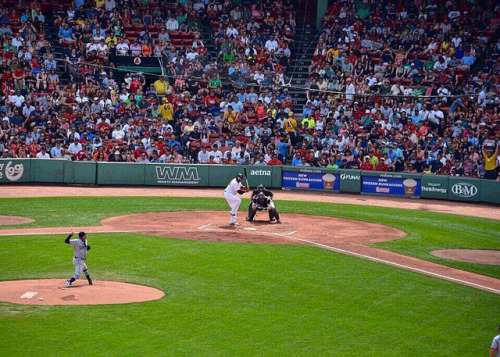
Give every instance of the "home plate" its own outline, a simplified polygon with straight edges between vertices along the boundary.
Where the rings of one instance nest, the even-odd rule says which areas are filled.
[[[254,231],[257,229],[253,227],[247,227],[242,229],[250,231]]]
[[[22,299],[30,299],[37,295],[39,293],[37,292],[27,292],[21,296],[19,297]]]

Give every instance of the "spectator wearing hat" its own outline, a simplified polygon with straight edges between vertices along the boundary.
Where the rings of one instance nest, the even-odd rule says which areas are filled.
[[[373,171],[374,170],[374,166],[373,165],[370,161],[370,157],[371,156],[368,155],[364,156],[363,162],[361,165],[361,170]]]
[[[174,116],[174,111],[173,106],[168,100],[165,96],[162,100],[163,104],[160,106],[159,111],[160,116],[164,119],[168,120],[169,122],[173,120]]]

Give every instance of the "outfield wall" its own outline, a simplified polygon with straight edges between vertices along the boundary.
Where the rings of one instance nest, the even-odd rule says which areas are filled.
[[[495,181],[444,176],[399,173],[284,166],[247,166],[249,185],[254,187],[260,184],[270,188],[281,188],[295,190],[308,190],[417,198],[439,199],[457,201],[482,202],[500,204],[500,182]],[[225,187],[229,181],[242,171],[242,166],[123,163],[95,162],[74,162],[65,160],[17,159],[0,159],[0,184],[32,183],[107,185],[201,187]]]

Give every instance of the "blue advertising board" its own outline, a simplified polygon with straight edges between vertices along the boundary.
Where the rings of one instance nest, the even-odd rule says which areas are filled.
[[[414,197],[420,197],[421,193],[421,179],[385,177],[369,176],[362,176],[362,188],[361,192],[371,194],[392,195]]]
[[[283,167],[282,176],[282,188],[295,189],[317,190],[328,191],[340,191],[340,179],[339,174],[326,173],[321,171],[320,169],[302,169],[298,171],[288,171]]]

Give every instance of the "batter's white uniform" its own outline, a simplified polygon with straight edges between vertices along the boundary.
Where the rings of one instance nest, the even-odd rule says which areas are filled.
[[[73,263],[75,267],[75,273],[73,277],[76,281],[80,276],[83,271],[87,271],[87,267],[85,261],[86,261],[87,247],[86,242],[80,239],[73,239],[68,242],[74,248],[74,254]]]
[[[224,191],[223,195],[226,200],[231,208],[231,216],[229,224],[234,225],[236,222],[238,209],[242,201],[240,197],[237,196],[237,191],[241,189],[242,187],[240,183],[235,177],[228,185]]]

